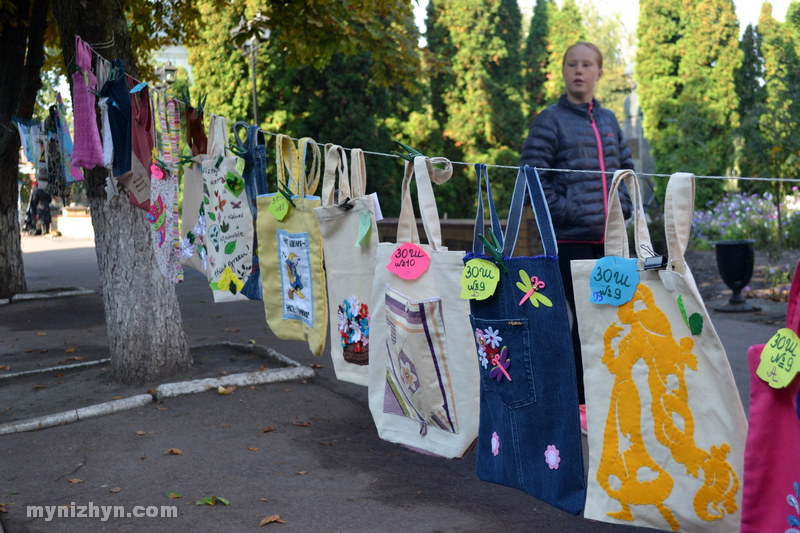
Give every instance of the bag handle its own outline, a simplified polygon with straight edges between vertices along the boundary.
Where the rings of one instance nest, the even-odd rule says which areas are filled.
[[[358,198],[366,195],[366,181],[367,181],[365,160],[363,150],[355,147],[351,152],[350,179],[351,198]]]
[[[484,243],[479,239],[479,235],[485,232],[484,225],[484,215],[482,185],[482,180],[485,184],[487,192],[487,205],[490,215],[492,231],[497,239],[502,243],[504,237],[493,199],[488,173],[487,165],[478,163],[475,167],[477,186],[478,190],[477,195],[477,209],[474,229],[473,246],[472,250],[474,254],[484,254]]]
[[[503,254],[507,257],[512,257],[518,236],[522,213],[524,209],[524,199],[527,194],[531,200],[531,206],[534,212],[535,219],[543,246],[544,255],[554,257],[558,255],[557,243],[549,210],[537,169],[526,165],[519,169],[511,204],[506,230]]]
[[[222,116],[211,114],[208,139],[208,159],[215,159],[221,156],[225,156],[227,145],[227,119]]]
[[[248,151],[253,143],[250,137],[250,126],[247,122],[243,121],[237,121],[234,125],[232,132],[237,147],[242,151]],[[240,136],[240,128],[245,130],[245,139],[243,142]]]
[[[630,258],[629,244],[619,192],[619,188],[624,181],[631,198],[633,206],[634,232],[637,257],[643,261],[648,257],[644,253],[646,249],[652,249],[649,232],[645,220],[643,204],[638,179],[633,171],[628,169],[616,170],[609,192],[609,210],[606,222],[605,237],[605,256],[616,256],[626,258]]]
[[[695,189],[695,182],[694,175],[689,173],[673,173],[668,182],[665,197],[665,228],[669,262],[668,269],[677,271],[683,275],[687,271],[684,256],[688,246],[694,209]]]
[[[437,208],[432,186],[432,182],[439,184],[446,182],[452,175],[452,164],[445,158],[428,158],[421,155],[414,158],[413,167],[407,162],[401,190],[403,197],[401,211],[398,223],[397,243],[411,242],[419,245],[419,240],[410,193],[410,181],[412,176],[416,175],[417,193],[420,212],[428,242],[434,252],[442,249],[441,227]],[[436,169],[431,165],[442,163],[446,165],[445,169]]]
[[[313,195],[319,187],[321,159],[319,145],[312,139],[308,137],[301,138],[296,148],[292,139],[285,135],[279,134],[276,141],[277,145],[276,155],[277,179],[279,186],[289,190],[292,194],[300,197],[303,202],[305,195]],[[305,165],[309,147],[311,145],[312,159],[309,174],[305,173]]]
[[[343,148],[339,145],[327,144],[325,147],[325,165],[322,189],[322,206],[330,206],[334,205],[334,195],[338,172],[339,195],[338,199],[341,204],[345,199],[351,197],[348,173],[347,158]]]

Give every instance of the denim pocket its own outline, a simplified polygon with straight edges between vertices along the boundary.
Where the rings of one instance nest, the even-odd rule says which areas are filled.
[[[518,408],[537,402],[532,367],[528,318],[497,320],[487,320],[471,316],[480,367],[482,388],[485,393],[494,395],[509,408]]]
[[[436,297],[426,300],[413,300],[387,286],[385,296],[385,318],[387,323],[386,344],[387,370],[384,400],[384,412],[408,417],[420,422],[420,434],[426,434],[428,425],[453,433],[459,433],[454,408],[454,397],[448,364],[447,342],[444,327],[441,298]]]

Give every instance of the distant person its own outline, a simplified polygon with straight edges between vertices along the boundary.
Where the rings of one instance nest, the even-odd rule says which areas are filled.
[[[50,204],[52,200],[52,196],[46,191],[46,182],[34,183],[34,189],[31,195],[29,210],[32,212],[36,227],[36,235],[47,234],[50,232],[51,217],[50,210]]]
[[[579,41],[568,48],[563,58],[562,73],[566,88],[559,101],[536,116],[522,149],[520,164],[534,167],[577,170],[586,172],[564,172],[538,171],[547,200],[558,243],[559,264],[567,300],[573,317],[572,330],[580,408],[581,428],[586,431],[585,397],[580,342],[575,316],[575,300],[569,261],[579,259],[596,259],[604,256],[604,235],[608,209],[608,192],[614,171],[621,169],[633,169],[633,161],[617,119],[611,111],[601,107],[600,102],[594,98],[595,86],[602,75],[603,56],[595,44]],[[620,192],[625,219],[631,216],[631,203],[627,190],[623,183]]]

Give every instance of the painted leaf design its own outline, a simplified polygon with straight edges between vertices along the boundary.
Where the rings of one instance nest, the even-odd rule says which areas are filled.
[[[690,330],[693,335],[701,335],[703,328],[703,320],[702,316],[698,313],[693,313],[690,317],[689,315],[688,323]]]
[[[214,213],[210,212],[208,214],[209,218],[213,221],[216,221],[216,217]]]
[[[228,221],[223,221],[223,222],[220,227],[220,228],[222,232],[226,232],[228,231],[230,226],[229,225],[227,222]]]
[[[236,241],[232,241],[227,243],[224,250],[225,254],[232,254],[234,251],[236,247]]]
[[[689,325],[689,322],[685,308],[682,297],[680,294],[677,298],[677,303],[683,319],[687,326]]]

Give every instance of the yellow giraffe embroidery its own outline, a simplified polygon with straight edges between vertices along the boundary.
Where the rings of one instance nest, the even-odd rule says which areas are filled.
[[[621,322],[630,326],[630,331],[619,341],[618,356],[610,344],[624,329],[613,322],[604,335],[604,353],[602,361],[615,376],[597,479],[607,493],[621,503],[622,511],[607,513],[612,517],[624,520],[634,520],[629,505],[654,504],[673,530],[679,530],[678,521],[664,503],[671,493],[674,479],[652,459],[645,446],[640,425],[642,407],[639,392],[632,378],[633,366],[641,359],[648,367],[648,384],[652,399],[651,412],[656,440],[669,449],[674,460],[686,467],[686,472],[696,478],[703,471],[703,485],[694,497],[694,510],[698,517],[708,521],[718,519],[737,510],[735,496],[739,487],[738,477],[726,458],[731,449],[727,443],[711,447],[710,453],[698,447],[694,439],[694,418],[688,403],[688,392],[685,380],[685,367],[697,371],[697,358],[692,352],[694,341],[688,336],[675,343],[668,319],[656,305],[650,288],[640,285],[631,301],[619,307],[618,316]],[[640,468],[646,468],[655,473],[655,478],[644,481],[639,480]],[[620,449],[620,435],[625,436],[631,444],[627,449]],[[618,479],[619,488],[612,489],[610,483],[612,476]],[[639,311],[633,310],[637,301],[644,307]],[[682,420],[682,428],[678,427],[676,419]]]

